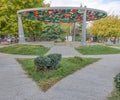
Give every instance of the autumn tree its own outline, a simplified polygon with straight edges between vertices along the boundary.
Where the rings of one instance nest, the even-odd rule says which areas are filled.
[[[88,28],[88,31],[91,35],[99,37],[119,37],[120,35],[120,18],[117,16],[108,16],[100,20],[97,20],[93,22],[91,27]]]
[[[18,33],[18,26],[17,11],[22,9],[33,8],[42,7],[47,5],[44,4],[44,0],[0,0],[0,35],[17,35]],[[23,24],[25,31],[25,32],[28,36],[30,33],[34,35],[35,34],[41,33],[40,32],[42,28],[42,23],[28,20],[24,18],[22,18],[23,22]],[[49,6],[48,3],[47,6]]]
[[[65,30],[65,33],[62,35],[67,36],[72,35],[70,34],[71,32],[71,28],[70,30],[71,23],[60,23],[60,27]]]

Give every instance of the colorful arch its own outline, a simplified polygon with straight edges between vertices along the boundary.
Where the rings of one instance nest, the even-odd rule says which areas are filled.
[[[56,23],[61,22],[65,23],[70,22],[82,22],[83,20],[83,16],[85,9],[86,11],[86,20],[88,21],[97,20],[103,18],[107,16],[107,13],[104,11],[95,9],[80,7],[51,7],[49,8],[39,8],[27,9],[18,11],[18,14],[21,15],[21,16],[31,20],[35,20],[49,22],[58,22]]]

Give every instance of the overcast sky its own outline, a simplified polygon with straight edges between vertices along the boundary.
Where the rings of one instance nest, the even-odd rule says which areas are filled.
[[[64,7],[62,6],[68,7],[66,6],[71,7],[80,7],[81,3],[82,3],[83,6],[87,6],[89,8],[93,8],[107,11],[108,13],[118,15],[120,16],[120,0],[45,0],[48,4],[48,2],[51,3],[51,7],[57,7],[55,6]]]

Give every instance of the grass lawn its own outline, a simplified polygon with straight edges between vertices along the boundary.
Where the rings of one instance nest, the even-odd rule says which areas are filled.
[[[28,55],[43,55],[50,49],[48,48],[43,46],[37,45],[27,45],[17,44],[19,45],[12,46],[1,48],[0,47],[0,52],[5,53],[11,54],[15,54]]]
[[[69,75],[82,68],[86,66],[87,65],[99,60],[100,59],[90,58],[85,58],[75,57],[71,57],[69,58],[62,58],[62,60],[60,62],[58,66],[60,67],[56,70],[44,71],[36,72],[35,70],[34,59],[17,59],[18,62],[22,65],[23,69],[27,72],[29,76],[33,78],[33,81],[34,79],[43,91],[46,91],[57,82],[68,75]]]
[[[120,100],[120,95],[118,91],[114,90],[111,97],[108,98],[108,100]]]
[[[120,53],[120,49],[117,49],[106,46],[99,45],[96,45],[92,46],[86,46],[76,47],[76,50],[82,54],[87,55],[92,55],[105,54],[119,54]]]
[[[115,44],[113,45],[111,46],[115,46],[120,47],[120,44]]]
[[[107,46],[116,46],[120,47],[120,44],[107,44]]]

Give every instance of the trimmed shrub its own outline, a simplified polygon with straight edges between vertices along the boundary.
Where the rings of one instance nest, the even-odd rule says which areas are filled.
[[[36,69],[37,71],[41,70],[46,69],[48,65],[49,65],[51,61],[50,58],[49,58],[45,56],[40,56],[34,59],[34,64],[36,65]]]
[[[120,72],[115,78],[115,80],[114,78],[116,88],[119,92],[120,94]]]
[[[60,54],[55,53],[57,54],[50,54],[46,57],[50,58],[51,62],[50,63],[51,68],[52,66],[52,69],[57,69],[57,66],[62,57],[62,55]]]
[[[57,69],[58,67],[57,66],[59,62],[60,61],[62,56],[60,55],[62,54],[50,54],[47,56],[40,56],[34,59],[34,63],[36,66],[36,71],[38,71],[51,68],[52,69]]]

